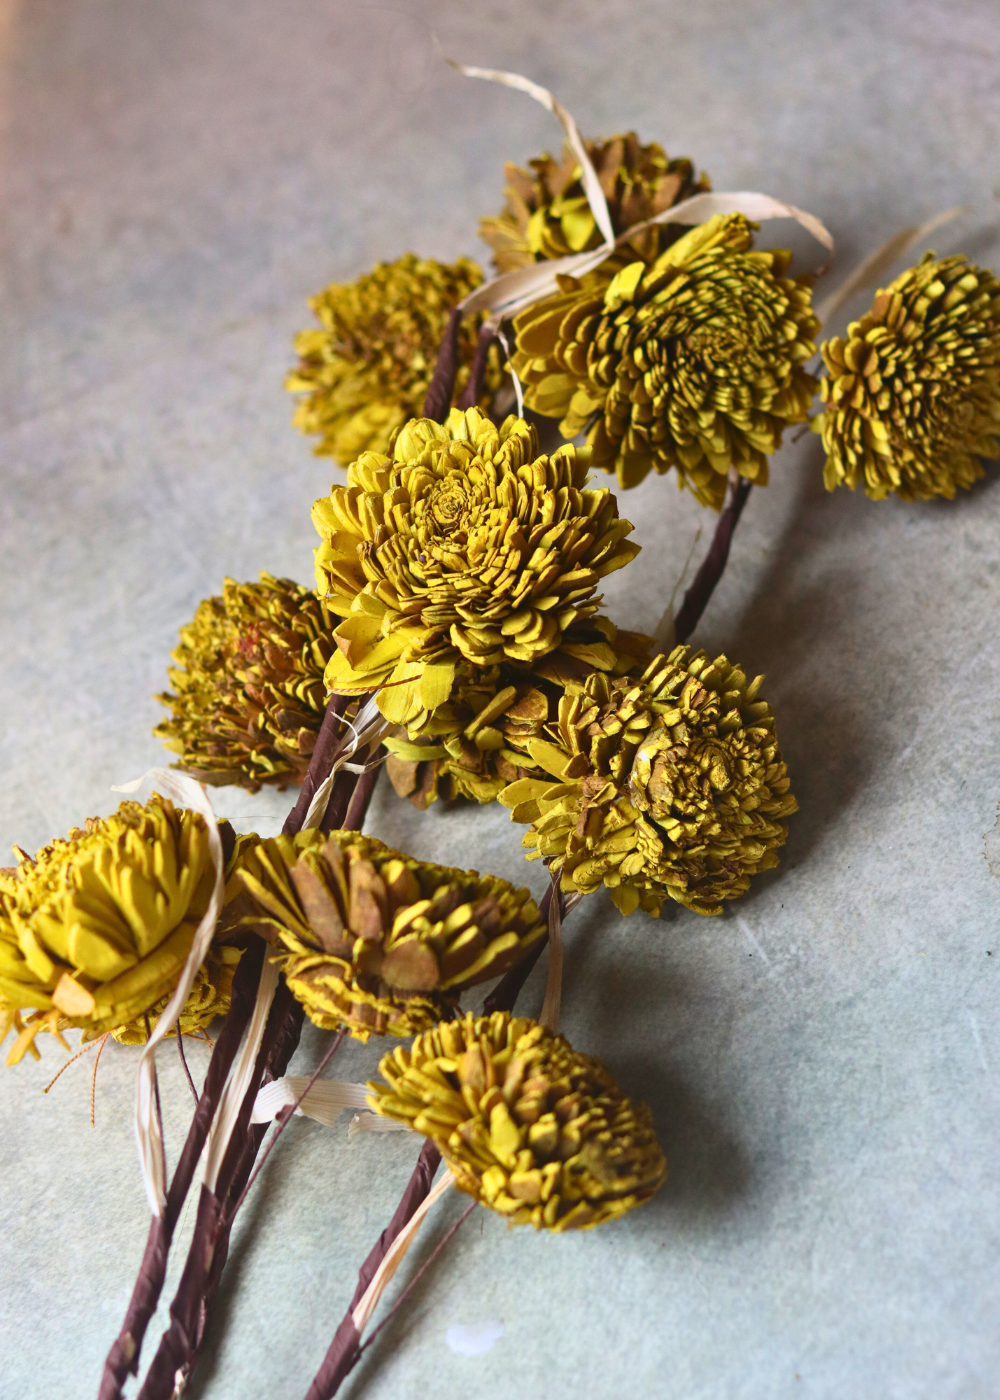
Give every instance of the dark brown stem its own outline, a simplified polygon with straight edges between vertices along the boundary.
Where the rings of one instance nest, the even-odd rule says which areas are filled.
[[[451,408],[458,365],[459,340],[462,318],[460,309],[456,307],[451,310],[448,323],[439,351],[432,379],[428,388],[423,407],[423,416],[441,423],[446,419]]]
[[[333,752],[344,731],[344,725],[341,718],[352,697],[335,694],[330,697],[311,760],[298,797],[283,826],[283,835],[293,835],[301,829],[316,789],[329,773]]]
[[[484,384],[490,349],[495,338],[495,330],[488,320],[480,330],[468,380],[459,401],[458,408],[465,410],[477,406],[484,394]]]
[[[176,1037],[178,1048],[179,1056],[196,1105],[197,1106],[199,1096],[188,1065],[183,1047],[183,1037],[178,1024]]]
[[[264,944],[255,938],[240,960],[234,980],[231,1003],[214,1048],[192,1123],[169,1189],[164,1214],[151,1220],[146,1247],[122,1328],[107,1357],[99,1391],[99,1400],[119,1400],[127,1377],[138,1372],[139,1356],[145,1332],[158,1304],[166,1274],[167,1260],[176,1224],[185,1201],[228,1075],[252,1013],[263,962]],[[289,835],[299,830],[317,786],[329,770],[332,753],[342,729],[339,717],[349,702],[349,697],[331,697],[301,793],[282,829]],[[356,783],[355,775],[343,772],[343,781],[335,783],[331,799],[346,807]],[[282,1067],[274,1069],[275,1078],[282,1073],[298,1042],[302,1011],[296,1007],[291,1015],[295,1023]],[[254,1148],[246,1169],[248,1176],[264,1133],[254,1129],[246,1145]]]
[[[337,1330],[322,1364],[307,1393],[306,1400],[331,1400],[342,1382],[360,1359],[363,1349],[352,1315],[390,1247],[430,1191],[433,1178],[441,1159],[437,1148],[429,1137],[424,1144],[409,1182],[390,1222],[362,1266],[354,1296]],[[484,1003],[484,1014],[512,1010],[523,985],[547,942],[543,939],[538,942],[525,958],[507,973]],[[543,919],[547,917],[554,887],[550,885],[540,901],[539,909]]]
[[[221,1094],[252,1012],[263,960],[264,944],[256,938],[242,956],[234,978],[230,1006],[214,1048],[194,1117],[169,1189],[164,1214],[152,1219],[143,1259],[120,1334],[107,1355],[98,1400],[119,1400],[127,1375],[137,1373],[139,1353],[148,1323],[155,1311],[166,1274],[167,1258],[173,1233],[199,1161]]]
[[[171,1323],[163,1335],[138,1396],[138,1400],[171,1400],[178,1374],[187,1375],[205,1329],[207,1298],[222,1271],[217,1255],[225,1226],[227,1199],[245,1162],[252,1107],[278,1043],[289,1040],[286,1023],[295,1002],[283,981],[276,991],[248,1088],[240,1107],[233,1133],[224,1153],[214,1188],[202,1186],[191,1247],[170,1311]],[[227,1252],[228,1232],[222,1255]],[[299,1037],[296,1033],[289,1055]],[[296,1031],[302,1026],[298,1017]]]
[[[178,1372],[186,1378],[192,1372],[206,1329],[209,1309],[228,1256],[229,1240],[235,1216],[248,1190],[255,1160],[267,1130],[266,1125],[250,1126],[249,1120],[260,1084],[283,1074],[299,1040],[303,1014],[282,980],[279,985],[257,1059],[254,1075],[245,1097],[213,1193],[202,1193],[187,1262],[171,1310],[171,1323],[161,1341],[137,1400],[171,1400]],[[380,770],[376,768],[360,776],[340,770],[330,800],[342,800],[342,788],[351,794],[347,804],[360,828]],[[355,804],[354,797],[365,782],[364,798]],[[305,805],[295,817],[300,824],[306,813]],[[329,763],[332,752],[330,748],[321,762]],[[314,792],[323,775],[317,770]]]
[[[682,605],[675,619],[674,633],[677,644],[686,642],[696,627],[725,569],[729,554],[732,537],[747,500],[752,483],[741,476],[735,486],[730,486],[728,501],[718,520],[710,547],[690,586],[686,591]]]
[[[360,831],[379,775],[381,765],[370,768],[359,776],[343,820],[342,829],[352,831]]]

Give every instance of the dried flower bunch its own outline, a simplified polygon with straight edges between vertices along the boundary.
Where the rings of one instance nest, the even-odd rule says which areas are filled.
[[[821,344],[827,373],[819,385],[825,411],[812,421],[827,454],[824,477],[827,488],[862,483],[868,497],[880,501],[893,492],[905,500],[953,498],[957,487],[967,488],[984,473],[979,459],[1000,456],[1000,281],[960,255],[937,260],[929,252],[918,266],[909,269],[877,295],[869,312],[849,326],[846,339],[837,336]]]
[[[348,463],[365,451],[384,451],[392,433],[420,412],[431,379],[438,350],[452,307],[482,282],[482,271],[471,259],[461,258],[451,265],[406,254],[391,263],[381,263],[350,284],[332,284],[309,301],[321,328],[302,331],[294,341],[300,365],[287,376],[286,389],[302,395],[293,422],[303,433],[321,435],[314,452]],[[459,370],[455,386],[455,402],[465,388],[476,345],[478,322],[475,318],[465,321],[459,336]],[[498,352],[494,348],[488,361],[483,407],[503,379]]]
[[[560,430],[567,439],[587,430],[593,466],[615,473],[622,487],[635,486],[653,469],[662,474],[672,469],[701,502],[720,510],[730,467],[752,481],[767,484],[767,458],[779,448],[784,426],[805,421],[816,383],[802,366],[817,348],[811,338],[817,329],[808,279],[784,277],[792,255],[783,251],[753,252],[751,223],[741,214],[719,215],[682,236],[650,265],[633,261],[609,279],[602,268],[580,279],[564,279],[564,290],[516,316],[517,351],[511,363],[525,387],[525,405],[544,415],[561,418]]]
[[[347,483],[313,505],[313,519],[323,543],[316,553],[316,583],[330,610],[343,618],[334,633],[338,648],[326,670],[326,683],[333,692],[360,693],[384,686],[377,703],[388,720],[405,725],[445,703],[452,694],[459,666],[490,667],[504,662],[528,667],[557,647],[570,626],[597,613],[599,579],[634,559],[639,547],[626,539],[632,524],[618,517],[615,499],[607,490],[586,490],[588,454],[567,445],[550,457],[540,454],[536,429],[524,420],[509,416],[498,429],[479,409],[453,410],[444,426],[423,418],[409,423],[394,437],[389,456],[365,453],[348,470]]]
[[[60,1035],[65,1028],[80,1028],[86,1041],[107,1030],[129,1043],[145,1038],[145,1015],[155,1011],[175,987],[191,947],[196,926],[207,908],[215,879],[204,818],[155,795],[145,806],[127,800],[108,818],[89,818],[84,826],[40,849],[33,860],[21,853],[21,866],[0,876],[0,1009],[4,1033],[13,1025],[20,1032],[8,1056],[8,1064],[20,1060],[41,1030]],[[184,1006],[182,1030],[199,1030],[227,1009],[236,952],[218,952]]]
[[[504,166],[506,204],[501,214],[479,220],[480,237],[494,250],[494,265],[500,274],[545,259],[557,258],[600,246],[601,236],[583,186],[579,160],[567,142],[560,163],[547,153],[529,162],[530,171],[509,162]],[[600,181],[616,236],[696,193],[712,188],[707,175],[696,179],[692,162],[685,158],[670,159],[658,143],[641,144],[634,131],[599,141],[585,141],[585,147]],[[648,261],[655,257],[677,233],[677,226],[662,225],[639,233],[627,247]]]
[[[436,1142],[455,1176],[457,1186],[512,1222],[558,1231],[587,1228],[618,1217],[648,1200],[663,1183],[667,1167],[646,1106],[629,1101],[605,1067],[531,1019],[501,1013],[442,1024],[382,1057],[379,1068],[385,1084],[369,1083],[373,1109],[407,1123]]]
[[[455,1009],[460,991],[503,973],[546,934],[546,925],[529,893],[495,877],[419,861],[390,848],[376,838],[342,830],[326,834],[311,830],[246,845],[240,853],[227,886],[228,911],[222,926],[251,927],[275,944],[287,984],[315,1024],[325,1028],[345,1027],[358,1039],[367,1040],[370,1034],[409,1035],[429,1027]]]
[[[579,687],[594,670],[618,676],[647,665],[650,638],[618,629],[607,619],[599,616],[571,626],[558,649],[544,657],[528,675],[508,665],[472,672],[472,668],[459,667],[451,700],[419,718],[384,741],[390,754],[386,769],[397,792],[423,811],[438,797],[447,800],[463,797],[479,803],[493,802],[505,786],[518,778],[540,774],[524,747],[525,739],[540,736],[545,724],[555,717],[558,699],[568,688]]]
[[[157,697],[174,712],[154,730],[180,758],[178,767],[209,784],[232,783],[256,792],[264,782],[283,787],[300,782],[307,769],[326,706],[327,692],[322,678],[334,648],[331,636],[335,623],[320,596],[296,583],[261,572],[260,582],[239,584],[227,577],[221,595],[200,602],[193,621],[182,628],[169,673],[173,690]]]
[[[776,741],[771,707],[757,697],[763,677],[748,684],[744,673],[721,656],[710,662],[704,653],[683,646],[655,659],[639,677],[592,676],[579,693],[564,696],[555,724],[546,726],[546,737],[527,741],[526,749],[550,777],[515,781],[499,795],[516,821],[532,824],[523,844],[561,873],[562,887],[585,895],[605,884],[623,915],[640,907],[657,917],[667,897],[703,914],[721,913],[721,901],[744,893],[752,875],[774,866],[788,832],[784,819],[797,809]]]

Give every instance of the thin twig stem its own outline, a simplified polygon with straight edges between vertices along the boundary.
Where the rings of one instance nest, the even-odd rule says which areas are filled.
[[[285,1127],[346,1036],[346,1030],[341,1030],[335,1037],[318,1065],[294,1103],[282,1109],[277,1117],[277,1127],[242,1191],[228,1215],[231,1222],[242,1205],[249,1191],[255,1182]]]
[[[176,1035],[180,1059],[186,1076],[196,1105],[197,1105],[199,1097],[198,1092],[196,1088],[188,1065],[183,1047],[183,1036],[178,1023],[176,1030]]]
[[[694,631],[725,569],[729,554],[732,537],[749,495],[752,483],[740,476],[736,482],[730,481],[727,504],[720,515],[707,553],[684,597],[682,605],[675,620],[674,632],[676,643],[685,643]]]
[[[484,393],[484,384],[490,349],[496,336],[496,325],[488,320],[480,329],[468,380],[459,401],[458,407],[464,411],[477,406]]]

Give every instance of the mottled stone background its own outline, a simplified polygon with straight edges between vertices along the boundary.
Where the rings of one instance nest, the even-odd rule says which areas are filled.
[[[707,168],[719,189],[761,189],[815,211],[839,240],[829,286],[894,229],[966,200],[974,212],[935,236],[937,248],[998,265],[1000,36],[989,0],[561,0],[354,4],[330,0],[2,0],[0,34],[2,578],[0,697],[3,845],[33,846],[117,801],[109,788],[162,760],[150,730],[176,629],[224,576],[311,575],[309,505],[340,473],[291,430],[282,380],[309,292],[408,249],[444,258],[477,251],[475,218],[499,205],[502,163],[559,144],[555,123],[525,97],[459,78],[436,58],[432,37],[465,61],[515,68],[556,89],[589,135],[633,128]],[[999,795],[998,471],[957,502],[911,505],[823,493],[817,443],[808,437],[779,454],[769,490],[754,493],[699,641],[765,673],[800,806],[781,865],[721,919],[621,917],[598,896],[570,921],[564,1029],[652,1104],[672,1173],[656,1202],[617,1225],[570,1239],[507,1232],[499,1218],[476,1213],[344,1390],[349,1396],[619,1399],[994,1397],[1000,1368],[997,1023],[1000,888],[983,858]],[[148,1221],[130,1127],[137,1052],[110,1046],[100,1066],[96,1132],[89,1127],[89,1060],[40,1093],[62,1057],[48,1044],[43,1059],[0,1077],[0,1395],[30,1400],[95,1394],[102,1357],[120,1322]],[[415,1156],[412,1139],[347,1136],[296,1119],[240,1223],[206,1362],[188,1393],[211,1400],[301,1396],[349,1297],[360,1258],[389,1216]],[[705,516],[659,478],[621,500],[646,550],[605,592],[613,617],[653,627]],[[501,810],[416,813],[380,789],[370,829],[419,853],[541,883]],[[219,811],[270,833],[289,798],[220,791]],[[176,1153],[191,1108],[171,1047],[161,1054],[169,1149]],[[479,1360],[450,1353],[447,1326],[502,1319],[504,1338]],[[376,1054],[353,1046],[341,1056],[339,1074],[363,1078]],[[449,1201],[434,1216],[425,1249],[459,1206]],[[315,1063],[319,1037],[307,1033],[297,1064]],[[816,262],[806,237],[794,230],[796,252]]]

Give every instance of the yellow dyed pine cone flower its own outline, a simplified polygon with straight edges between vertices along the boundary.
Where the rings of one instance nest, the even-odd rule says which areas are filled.
[[[958,487],[967,488],[984,473],[979,459],[1000,456],[1000,281],[959,255],[936,261],[929,252],[918,266],[908,270],[877,295],[870,311],[849,326],[846,339],[835,337],[820,346],[827,373],[819,385],[825,409],[813,422],[827,454],[824,476],[827,489],[862,484],[869,498],[883,500],[893,491],[904,500],[953,498]]]
[[[561,695],[579,688],[595,669],[616,677],[648,665],[651,638],[618,629],[606,618],[596,617],[570,628],[558,650],[546,656],[528,676],[506,666],[467,677],[460,668],[451,700],[432,712],[424,711],[411,723],[409,733],[401,726],[383,742],[390,753],[386,767],[396,792],[423,811],[438,797],[447,800],[463,798],[482,803],[494,802],[504,787],[519,778],[542,775],[524,750],[525,739],[541,737],[546,724],[555,720]]]
[[[315,454],[333,456],[344,465],[366,451],[385,451],[393,431],[421,412],[452,307],[482,282],[482,271],[473,261],[461,257],[453,266],[407,254],[392,263],[381,263],[352,283],[331,285],[309,301],[321,327],[301,332],[294,341],[300,365],[287,376],[286,389],[302,395],[293,422],[303,433],[321,435]],[[467,383],[482,317],[465,319],[459,335],[459,366],[454,392],[457,403]],[[484,408],[504,377],[495,344],[490,353],[485,382]]]
[[[550,776],[517,780],[499,795],[516,821],[532,824],[522,844],[561,873],[562,889],[587,895],[605,884],[623,915],[640,907],[656,917],[668,897],[701,914],[721,913],[721,901],[744,893],[752,875],[774,866],[787,834],[785,818],[797,809],[776,741],[771,707],[757,698],[762,676],[748,685],[744,673],[721,656],[713,661],[683,645],[654,660],[641,676],[613,679],[596,672],[579,693],[565,696],[544,738],[525,741],[527,755]]]
[[[461,664],[483,669],[506,663],[528,669],[558,647],[571,625],[598,612],[598,580],[634,559],[639,547],[626,539],[633,526],[618,517],[616,499],[606,490],[585,490],[590,454],[567,444],[551,456],[540,455],[536,429],[524,420],[509,416],[498,430],[478,409],[453,410],[444,426],[425,418],[409,422],[394,439],[388,456],[366,452],[348,470],[347,483],[313,505],[313,521],[324,543],[316,552],[316,584],[330,611],[343,617],[334,634],[337,649],[324,675],[330,691],[358,694],[384,686],[377,703],[388,720],[405,725],[449,700]]]
[[[455,1176],[458,1187],[512,1222],[558,1231],[586,1228],[617,1218],[650,1198],[666,1179],[666,1165],[647,1106],[630,1102],[601,1062],[573,1050],[566,1040],[527,1018],[499,1013],[445,1023],[417,1037],[409,1049],[396,1047],[378,1066],[386,1083],[370,1083],[372,1109],[411,1126],[435,1142]]]
[[[284,786],[303,781],[324,715],[327,695],[322,675],[335,647],[331,636],[336,623],[317,594],[289,580],[261,573],[260,582],[240,584],[226,578],[222,595],[200,602],[193,621],[182,628],[169,673],[174,690],[156,697],[174,713],[154,731],[180,759],[176,766],[210,784],[235,784],[256,792],[264,782]]]
[[[126,1041],[145,1036],[144,1016],[162,1006],[180,978],[198,923],[207,909],[215,879],[204,818],[155,795],[145,806],[127,800],[108,818],[96,818],[38,851],[34,860],[22,854],[21,866],[0,874],[0,1027],[6,1033],[12,1023],[20,1033],[8,1056],[8,1064],[20,1059],[42,1029],[57,1034],[69,1027],[81,1028],[85,1040],[110,1030]],[[218,951],[205,977],[196,984],[182,1014],[184,1030],[200,1029],[228,1007],[234,953]]]
[[[598,247],[604,241],[596,225],[583,188],[579,163],[571,147],[566,143],[560,163],[547,153],[529,162],[530,172],[507,162],[504,171],[507,182],[505,208],[499,216],[480,219],[480,236],[494,250],[494,265],[500,274],[544,259],[553,259]],[[641,145],[634,131],[604,140],[584,142],[603,189],[616,236],[696,193],[712,188],[706,175],[696,181],[692,163],[686,159],[670,159],[659,144]],[[677,234],[677,227],[660,226],[637,236],[633,251],[649,261]]]
[[[460,991],[505,972],[548,930],[527,889],[517,889],[495,877],[418,861],[388,847],[375,838],[343,830],[327,834],[311,830],[246,846],[228,883],[222,927],[251,927],[274,944],[288,985],[314,1023],[325,1028],[345,1027],[358,1039],[367,1040],[370,1034],[410,1035],[433,1024],[456,1005]]]
[[[560,279],[563,291],[524,310],[514,319],[518,347],[511,363],[525,387],[524,404],[543,415],[561,418],[560,432],[571,439],[586,429],[594,466],[615,474],[625,489],[640,483],[652,469],[662,474],[672,469],[702,503],[721,510],[730,468],[760,485],[767,484],[768,458],[780,446],[783,426],[804,421],[817,382],[802,367],[816,349],[811,338],[819,326],[812,312],[809,280],[784,278],[792,254],[782,250],[752,251],[752,224],[740,214],[720,215],[685,234],[650,265],[634,261],[612,277],[601,268],[581,279]]]

